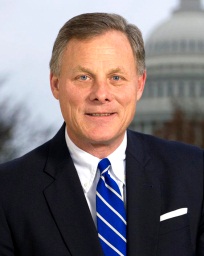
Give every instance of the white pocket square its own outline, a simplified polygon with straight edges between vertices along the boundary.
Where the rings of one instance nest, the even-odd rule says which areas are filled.
[[[160,216],[160,222],[171,218],[177,217],[182,215],[187,214],[188,210],[188,208],[181,208],[176,210],[175,210],[164,214]]]

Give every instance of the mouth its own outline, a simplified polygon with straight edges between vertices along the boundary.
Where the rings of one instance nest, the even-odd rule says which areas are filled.
[[[92,116],[98,117],[109,116],[113,115],[115,113],[87,113],[87,115]]]

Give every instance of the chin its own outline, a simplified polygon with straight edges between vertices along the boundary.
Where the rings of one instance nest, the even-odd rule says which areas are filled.
[[[94,134],[93,136],[93,134],[89,136],[89,140],[92,141],[93,144],[104,144],[102,145],[113,143],[113,141],[117,140],[119,138],[114,134],[111,135],[110,133],[103,134],[101,133],[99,134]]]

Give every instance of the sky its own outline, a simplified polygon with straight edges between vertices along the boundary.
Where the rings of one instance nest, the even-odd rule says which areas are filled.
[[[145,42],[156,27],[171,16],[171,12],[178,6],[180,0],[167,0],[163,1],[159,0],[144,0],[140,1],[134,0],[103,0],[99,1],[87,0],[37,0],[33,1],[23,0],[0,0],[0,78],[6,78],[2,93],[3,97],[8,96],[11,102],[18,102],[22,104],[22,108],[28,109],[29,118],[36,121],[36,125],[52,127],[56,132],[62,123],[62,119],[57,100],[54,99],[51,93],[49,83],[49,62],[53,44],[59,30],[66,21],[76,15],[87,12],[103,12],[116,13],[122,15],[130,22],[135,24],[141,29]]]

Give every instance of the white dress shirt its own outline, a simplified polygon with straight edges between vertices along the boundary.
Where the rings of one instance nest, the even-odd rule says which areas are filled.
[[[97,170],[98,164],[101,159],[98,158],[84,151],[79,148],[72,142],[67,133],[65,128],[65,136],[66,142],[74,164],[80,180],[89,208],[95,224],[96,226],[96,187],[100,177],[100,172],[101,171]],[[125,164],[126,154],[125,154],[127,143],[127,137],[126,132],[124,138],[119,147],[111,154],[107,157],[111,163],[110,175],[117,183],[121,192],[122,197],[125,203],[126,196],[125,195]]]

